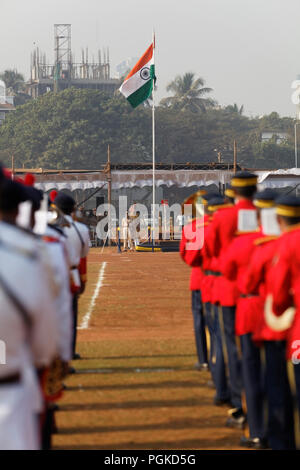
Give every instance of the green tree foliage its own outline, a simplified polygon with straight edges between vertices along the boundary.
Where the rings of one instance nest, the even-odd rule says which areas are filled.
[[[173,96],[165,98],[160,102],[161,106],[168,107],[179,110],[190,111],[196,113],[200,111],[204,112],[216,103],[210,98],[206,98],[206,95],[213,91],[212,89],[204,86],[205,83],[202,77],[196,79],[194,73],[188,72],[182,76],[178,76],[171,82],[167,85],[167,91],[173,93]]]
[[[14,102],[15,106],[19,106],[24,104],[32,98],[26,93],[25,94],[26,88],[25,82],[24,80],[24,76],[15,69],[13,70],[5,70],[0,76],[0,80],[4,81],[6,87],[9,94],[14,96]]]
[[[112,162],[152,162],[152,123],[151,109],[143,106],[133,109],[119,93],[111,97],[99,91],[72,88],[56,93],[48,93],[19,107],[7,117],[0,129],[0,160],[10,166],[11,155],[15,156],[15,166],[56,169],[97,169],[107,161],[107,147],[110,143]],[[252,168],[280,168],[294,166],[293,120],[289,118],[281,118],[275,113],[259,118],[250,119],[239,112],[216,108],[208,108],[206,112],[195,112],[189,109],[178,110],[172,107],[158,106],[156,113],[156,148],[157,162],[189,162],[204,163],[217,161],[217,153],[221,153],[222,162],[233,163],[233,140],[237,140],[238,150],[238,161],[242,166]],[[288,132],[288,138],[280,144],[273,141],[263,142],[261,138],[262,130],[275,130]]]
[[[243,104],[240,108],[235,102],[234,105],[230,105],[226,106],[225,110],[229,112],[230,113],[237,113],[241,115],[242,115],[244,111],[244,107]]]
[[[151,145],[151,114],[141,107],[137,110],[133,110],[121,96],[110,97],[98,91],[71,88],[57,94],[49,93],[29,102],[9,115],[0,129],[0,156],[7,161],[8,155],[14,154],[17,164],[29,167],[60,168],[98,168],[106,159],[107,147],[109,143],[117,161],[136,161],[135,146],[140,143],[147,148]],[[146,134],[145,129],[149,129],[148,139]]]
[[[15,93],[16,93],[24,91],[25,86],[24,77],[22,74],[18,73],[16,69],[12,70],[6,70],[2,73],[0,75],[0,80],[4,81],[7,88],[9,90]]]

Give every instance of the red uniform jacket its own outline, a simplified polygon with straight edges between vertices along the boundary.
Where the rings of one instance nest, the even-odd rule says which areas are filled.
[[[260,306],[258,292],[253,296],[249,297],[241,297],[243,291],[244,275],[251,258],[253,252],[255,248],[254,240],[261,236],[261,232],[256,232],[252,233],[247,233],[239,235],[232,241],[223,258],[222,271],[225,277],[231,281],[235,281],[239,294],[237,301],[237,306],[235,322],[236,335],[243,335],[253,331],[259,311]]]
[[[253,335],[252,337],[255,342],[267,341],[277,341],[284,340],[286,336],[286,331],[282,332],[276,332],[270,329],[265,322],[264,311],[264,307],[266,296],[271,292],[272,286],[271,266],[277,247],[278,241],[278,237],[270,236],[264,236],[254,241],[255,247],[251,261],[246,271],[244,278],[244,284],[242,290],[244,294],[254,294],[259,292],[260,304],[260,309],[256,325],[254,325]]]
[[[211,233],[206,245],[211,257],[216,257],[220,265],[218,271],[221,271],[222,260],[230,244],[236,235],[238,218],[238,211],[242,209],[253,209],[255,208],[252,202],[247,200],[242,200],[230,208],[219,210],[215,215],[212,222]],[[238,293],[237,291],[236,284],[223,276],[218,281],[219,301],[222,306],[235,306],[237,302],[237,297]]]
[[[201,260],[198,255],[198,250],[196,246],[192,249],[188,249],[188,243],[195,243],[196,239],[192,234],[196,232],[196,230],[203,229],[208,222],[208,216],[205,215],[202,219],[194,219],[182,229],[182,238],[180,244],[180,253],[181,257],[185,263],[192,267],[190,279],[190,290],[201,290],[203,278],[203,272],[200,266],[201,264]],[[200,247],[201,245],[201,239],[200,241]]]
[[[214,303],[213,295],[214,289],[214,285],[216,277],[212,273],[216,271],[215,258],[209,256],[204,244],[203,248],[199,254],[201,256],[204,275],[202,283],[202,298],[203,302],[209,302]],[[209,224],[205,232],[205,240],[207,237],[207,233],[209,232],[211,224]]]
[[[300,244],[300,225],[292,227],[279,238],[271,272],[272,278],[272,285],[271,292],[273,295],[273,309],[275,313],[279,315],[285,311],[289,306],[294,305],[296,308],[296,314],[292,326],[287,332],[287,355],[288,359],[296,358],[300,360],[300,252],[299,248]]]
[[[212,270],[211,261],[204,248],[204,240],[205,240],[207,231],[210,225],[211,219],[210,215],[205,215],[202,220],[196,220],[184,227],[180,248],[180,252],[183,259],[194,269],[201,266],[202,267],[201,274],[202,272],[201,285],[202,302],[211,302],[211,294],[214,277],[204,273],[211,270]],[[196,230],[201,230],[200,236],[197,237],[197,243],[195,243],[196,237],[192,237],[191,233],[192,229],[194,234]],[[191,240],[194,244],[193,249],[188,249],[188,244]],[[193,271],[191,277],[194,274]],[[191,280],[191,286],[192,284],[192,278]]]
[[[220,268],[220,261],[219,256],[213,256],[212,246],[214,242],[214,235],[215,237],[213,221],[219,211],[223,211],[228,208],[220,208],[213,216],[212,221],[207,228],[205,234],[205,238],[203,250],[203,259],[206,266],[205,268],[216,275],[211,274],[207,280],[207,297],[211,303],[216,304],[220,304],[222,296],[222,278]]]

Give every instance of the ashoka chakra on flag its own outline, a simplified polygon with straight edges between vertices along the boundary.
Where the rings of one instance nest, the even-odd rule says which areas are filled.
[[[119,90],[124,95],[131,105],[132,107],[136,107],[151,96],[153,88],[153,84],[155,77],[154,62],[153,49],[154,51],[153,42],[147,50],[134,67],[129,73],[125,79]]]

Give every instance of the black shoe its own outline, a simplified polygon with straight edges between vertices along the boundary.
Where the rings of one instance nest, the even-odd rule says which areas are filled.
[[[253,448],[256,449],[270,449],[270,447],[267,440],[264,438],[254,438],[252,439],[253,443]]]
[[[246,424],[246,416],[243,411],[242,409],[233,409],[229,411],[229,417],[226,422],[226,426],[228,427],[240,429],[244,429]]]
[[[220,399],[216,397],[215,397],[213,401],[214,405],[217,406],[221,407],[222,406],[228,406],[232,407],[231,402],[229,398],[227,399]]]
[[[53,411],[56,412],[54,411],[59,411],[59,409],[60,409],[58,404],[52,402],[52,403],[49,404],[48,408]]]
[[[259,438],[247,438],[246,436],[242,436],[242,437],[240,440],[240,445],[243,447],[251,448],[259,450],[260,449],[266,449],[268,448],[268,444],[266,440],[267,439]]]
[[[209,367],[207,363],[202,363],[202,364],[198,362],[194,365],[194,367],[195,369],[201,371],[208,371],[209,369]]]
[[[80,354],[76,353],[73,355],[73,360],[77,360],[81,359],[81,358]]]

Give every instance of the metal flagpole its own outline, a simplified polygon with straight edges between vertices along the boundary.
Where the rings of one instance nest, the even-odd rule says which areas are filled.
[[[155,239],[155,212],[156,214],[155,207],[156,198],[155,195],[155,79],[153,76],[152,104],[152,147],[153,169],[152,170],[153,188],[152,213],[152,251],[154,251]],[[153,28],[153,57],[154,71],[155,69],[155,33]]]

